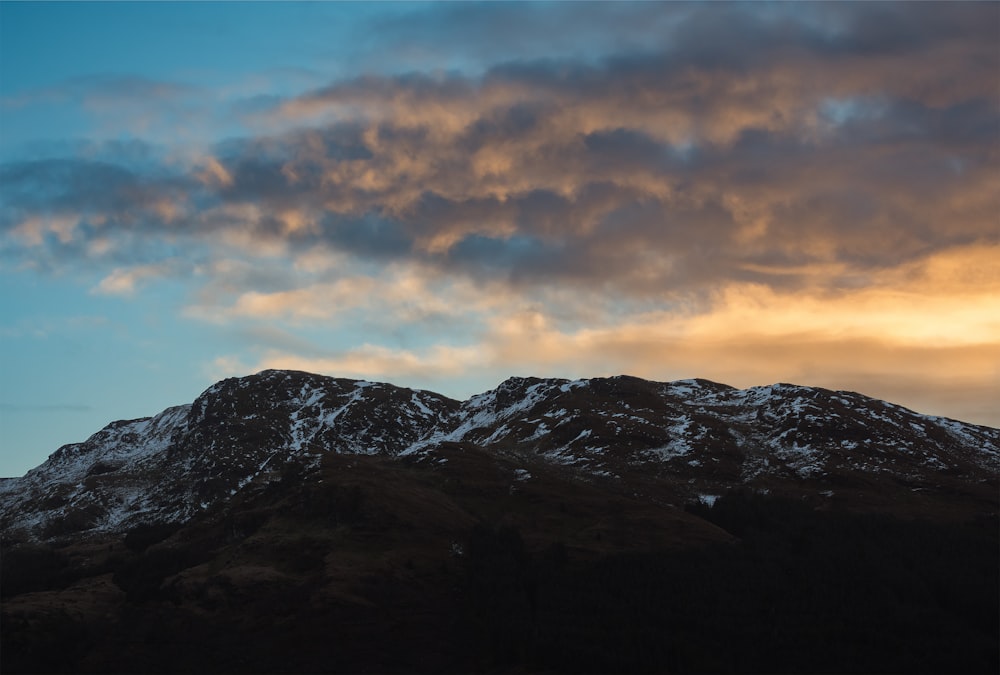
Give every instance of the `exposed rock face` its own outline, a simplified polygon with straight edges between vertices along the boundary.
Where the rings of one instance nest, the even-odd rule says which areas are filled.
[[[221,380],[190,404],[167,409],[155,417],[112,423],[82,443],[64,446],[26,476],[0,482],[0,506],[4,530],[43,539],[78,533],[122,532],[140,523],[181,522],[253,485],[258,487],[291,470],[307,475],[328,455],[376,455],[413,463],[443,463],[457,447],[520,463],[522,482],[540,465],[583,481],[613,481],[624,489],[675,504],[708,499],[738,487],[839,500],[872,497],[903,504],[927,495],[959,495],[989,511],[995,497],[1000,456],[1000,430],[920,414],[857,394],[784,384],[740,390],[700,379],[662,383],[624,376],[573,381],[511,377],[496,388],[461,403],[431,392],[290,371],[265,371],[250,377]]]

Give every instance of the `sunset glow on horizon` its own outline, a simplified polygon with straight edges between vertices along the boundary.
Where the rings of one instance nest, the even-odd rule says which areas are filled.
[[[783,382],[857,391],[927,413],[1000,427],[1000,3],[0,3],[0,246],[2,383],[0,476],[22,475],[62,444],[82,440],[113,419],[145,416],[192,399],[217,379],[277,367],[385,381],[465,398],[516,374],[574,378],[629,374],[662,381],[698,377],[742,387]]]

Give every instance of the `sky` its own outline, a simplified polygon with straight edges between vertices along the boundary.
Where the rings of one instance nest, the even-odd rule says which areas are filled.
[[[82,441],[112,420],[143,417],[192,400],[215,381],[274,367],[428,388],[459,399],[491,388],[510,375],[575,378],[629,374],[662,381],[700,377],[741,387],[783,382],[857,391],[927,413],[1000,427],[1000,3],[870,3],[35,3],[0,1],[0,476],[22,475],[63,444]]]

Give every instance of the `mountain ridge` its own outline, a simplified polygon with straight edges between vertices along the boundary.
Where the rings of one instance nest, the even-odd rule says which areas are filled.
[[[250,376],[219,380],[188,404],[170,407],[151,417],[113,421],[83,442],[65,445],[25,476],[0,482],[0,507],[5,529],[44,539],[84,532],[115,532],[143,523],[183,521],[255,483],[266,482],[291,461],[313,471],[327,454],[374,455],[412,462],[443,462],[457,446],[477,447],[492,455],[516,458],[530,476],[532,463],[560,467],[582,479],[620,481],[678,504],[714,497],[737,488],[828,496],[893,484],[915,492],[970,490],[985,499],[1000,467],[1000,430],[919,413],[860,394],[784,383],[741,389],[703,379],[657,382],[631,376],[579,379],[510,377],[492,389],[459,402],[435,392],[289,370],[265,370]]]
[[[295,371],[267,371],[217,382],[191,402],[146,418],[113,422],[82,443],[66,445],[26,476],[0,481],[0,668],[17,672],[997,672],[998,430],[924,415],[861,395],[783,384],[741,390],[701,379],[662,383],[627,377],[578,380],[514,378],[464,401],[383,383],[333,378]]]

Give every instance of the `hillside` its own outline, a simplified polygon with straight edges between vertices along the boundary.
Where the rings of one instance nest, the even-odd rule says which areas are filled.
[[[112,423],[82,443],[65,446],[25,476],[1,483],[3,670],[43,672],[380,672],[497,670],[596,671],[996,671],[997,662],[997,538],[999,430],[920,414],[857,394],[783,384],[742,390],[702,380],[660,383],[625,377],[576,380],[513,378],[462,403],[431,392],[289,371],[219,381],[194,401],[148,418]]]

